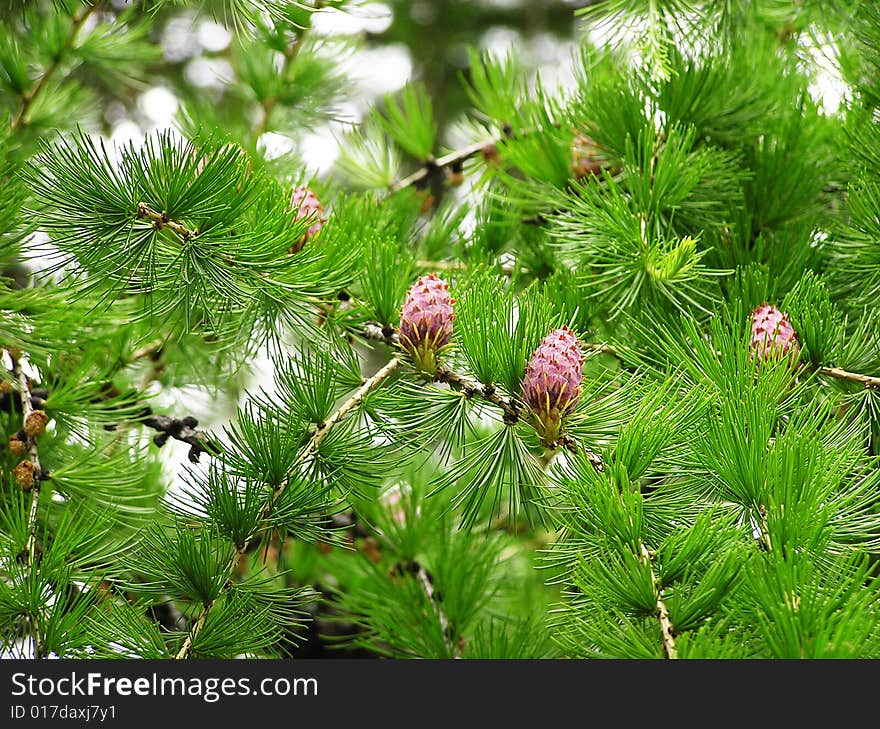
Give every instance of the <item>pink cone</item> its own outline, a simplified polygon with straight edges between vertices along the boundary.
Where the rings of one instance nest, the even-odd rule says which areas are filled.
[[[402,309],[398,334],[401,345],[412,357],[418,370],[433,376],[436,372],[437,366],[436,355],[441,349],[449,344],[452,335],[454,315],[453,310],[454,301],[450,296],[448,283],[432,273],[420,277],[410,289]]]
[[[295,253],[302,249],[308,239],[316,235],[321,229],[325,221],[322,216],[324,207],[313,192],[306,186],[294,188],[291,197],[290,208],[297,211],[296,219],[299,220],[307,218],[314,221],[298,241],[289,249],[288,253]]]
[[[773,305],[763,304],[751,312],[752,322],[750,348],[753,357],[757,355],[761,361],[771,357],[785,356],[791,352],[796,353],[799,348],[797,336],[787,315]]]
[[[579,399],[583,377],[582,368],[585,359],[578,339],[571,330],[564,326],[546,335],[533,354],[526,370],[522,385],[523,400],[530,410],[534,424],[544,443],[549,447],[556,446],[562,427],[562,419],[574,409]]]
[[[572,168],[575,179],[580,179],[590,175],[598,175],[602,166],[602,157],[598,146],[592,138],[579,131],[575,130],[572,142]]]

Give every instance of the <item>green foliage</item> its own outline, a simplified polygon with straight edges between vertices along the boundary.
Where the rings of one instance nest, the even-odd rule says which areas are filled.
[[[880,545],[880,227],[879,17],[873,4],[608,0],[577,11],[591,30],[572,56],[570,87],[551,89],[517,50],[501,58],[469,49],[460,89],[470,108],[454,125],[429,73],[365,105],[341,61],[359,52],[356,40],[321,36],[312,26],[314,12],[347,2],[222,2],[115,4],[42,1],[4,10],[0,42],[0,409],[0,648],[4,655],[116,658],[275,658],[324,652],[404,658],[779,658],[879,656],[876,559]],[[580,373],[557,361],[545,366],[548,411],[576,388],[578,398],[549,448],[522,393],[528,362],[546,334],[565,325],[576,334],[585,358]],[[163,52],[164,29],[193,10],[226,25],[229,45],[198,56],[223,69],[222,77],[197,88],[189,64]],[[399,340],[401,310],[418,276],[431,272],[448,282],[453,304],[427,303],[414,322],[439,362],[436,374],[419,372]],[[180,100],[175,125],[127,142],[111,142],[120,118],[147,122],[139,92],[161,84]],[[307,169],[307,146],[343,108],[362,120],[342,131],[338,161],[330,172]],[[752,330],[751,313],[764,304],[780,308],[795,333],[785,353]],[[844,82],[839,111],[815,97],[824,40]],[[291,200],[309,190],[302,211]]]
[[[411,84],[403,88],[398,103],[390,96],[386,96],[384,112],[375,116],[377,122],[391,138],[410,155],[422,161],[426,160],[431,156],[435,143],[437,128],[432,116],[431,100],[424,88]]]

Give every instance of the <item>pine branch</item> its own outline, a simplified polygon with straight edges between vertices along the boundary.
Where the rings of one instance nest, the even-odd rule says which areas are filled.
[[[657,618],[663,638],[664,653],[667,659],[677,659],[677,654],[674,637],[674,628],[671,622],[667,608],[663,600],[661,584],[653,568],[653,555],[640,540],[639,544],[640,552],[640,558],[643,564],[649,568],[656,596]]]
[[[31,502],[28,515],[27,531],[28,535],[25,550],[25,557],[29,580],[32,576],[36,565],[36,534],[41,485],[43,479],[35,433],[32,428],[32,417],[35,411],[32,405],[30,383],[21,366],[20,353],[9,351],[13,366],[13,373],[19,384],[19,391],[22,413],[22,432],[25,436],[28,450],[29,462],[28,472],[21,474],[25,480],[30,480]],[[29,616],[34,647],[33,656],[37,658],[44,658],[44,648],[38,618],[33,615]],[[20,464],[18,468],[24,466],[27,461]]]
[[[763,545],[767,552],[772,551],[772,546],[767,519],[767,512],[765,507],[762,503],[759,507],[759,514],[760,520],[758,523],[759,536],[758,541]]]
[[[460,659],[461,657],[458,647],[454,642],[452,633],[449,622],[436,596],[432,580],[423,566],[419,563],[416,576],[429,601],[432,605],[440,625],[444,641],[453,658]]]
[[[169,219],[166,213],[159,213],[153,210],[145,203],[142,202],[138,204],[137,219],[148,219],[152,221],[156,230],[161,230],[164,228],[168,228],[178,235],[184,241],[188,241],[194,238],[198,235],[198,231],[189,229],[181,223]]]
[[[125,361],[125,365],[132,364],[144,358],[153,359],[160,355],[162,350],[167,342],[170,335],[165,335],[143,346],[131,353]]]
[[[19,414],[22,412],[22,407],[21,398],[14,392],[0,392],[0,410],[5,412],[10,410]],[[44,409],[46,402],[45,398],[48,397],[48,391],[44,388],[31,388],[30,393],[30,400],[32,409]]]
[[[291,468],[291,472],[296,471],[312,456],[317,452],[321,444],[332,428],[362,403],[364,399],[396,371],[401,362],[398,357],[394,357],[383,367],[368,379],[320,425],[314,431],[307,446]],[[257,543],[278,499],[287,487],[287,480],[276,488],[272,496],[260,513],[254,533],[244,544],[236,545],[225,571],[227,580],[222,591],[226,591],[231,585],[231,575],[239,561]],[[176,659],[186,659],[190,653],[193,643],[202,629],[215,601],[204,605],[190,632],[176,655]]]
[[[35,101],[45,89],[47,85],[65,58],[66,53],[70,51],[82,26],[86,21],[102,4],[103,0],[97,0],[91,5],[84,8],[79,14],[72,17],[70,27],[60,50],[31,89],[23,95],[21,104],[10,125],[10,131],[14,131],[21,126],[26,126],[27,122],[25,117]]]
[[[175,657],[176,660],[186,659],[190,651],[194,640],[203,628],[213,603],[213,602],[205,604],[196,621]],[[228,569],[231,573],[232,568]]]
[[[835,367],[822,367],[818,370],[821,374],[838,379],[863,384],[865,388],[872,389],[880,389],[880,377],[851,372]]]
[[[459,170],[464,162],[482,152],[486,155],[494,154],[494,146],[499,140],[494,138],[483,142],[475,143],[439,158],[429,157],[421,168],[407,177],[400,180],[391,185],[390,191],[394,193],[414,185],[422,188],[429,179],[449,167],[454,171]]]
[[[420,269],[436,271],[446,270],[447,271],[465,271],[469,269],[468,264],[460,262],[450,261],[435,261],[419,260],[415,262],[415,266]],[[500,271],[502,275],[510,277],[516,273],[525,274],[530,273],[529,269],[511,264],[500,265]]]
[[[473,379],[459,373],[443,368],[438,368],[435,381],[447,383],[454,389],[461,391],[469,398],[476,397],[499,407],[504,412],[504,422],[509,425],[515,424],[521,418],[521,406],[516,399],[501,397],[492,385],[485,385]]]
[[[254,128],[253,133],[255,143],[264,134],[269,131],[268,127],[271,114],[278,102],[278,94],[274,94],[261,101],[262,117],[258,125]],[[290,44],[285,48],[284,55],[284,61],[279,76],[281,84],[286,83],[286,77],[297,55],[302,44],[302,38],[298,37],[294,43]]]
[[[444,382],[464,393],[468,398],[475,397],[497,406],[503,411],[506,423],[513,424],[517,422],[521,415],[521,407],[515,398],[506,398],[499,395],[494,387],[485,385],[465,375],[441,367],[437,369],[436,382]],[[391,327],[383,327],[379,323],[371,321],[363,325],[362,334],[366,340],[385,342],[388,346],[398,347],[400,342],[397,334]],[[616,356],[616,351],[610,345],[588,343],[584,345],[586,349]]]
[[[333,427],[350,412],[361,404],[366,396],[374,390],[395,371],[402,361],[395,356],[382,368],[362,384],[360,388],[347,400],[315,431],[301,461],[317,452],[321,443]],[[283,486],[278,492],[283,490]]]
[[[435,381],[449,384],[452,388],[464,393],[467,398],[477,398],[502,409],[504,424],[515,425],[522,416],[522,407],[517,398],[500,396],[492,385],[486,385],[466,375],[445,368],[438,367],[435,377]],[[362,329],[362,335],[367,340],[383,342],[389,346],[400,347],[397,333],[390,327],[384,327],[375,322],[367,322]],[[584,453],[598,472],[605,470],[601,456],[586,448]],[[610,346],[602,344],[587,344],[585,348],[616,356],[616,352]],[[573,440],[565,438],[563,445],[570,450],[575,451],[577,447]]]
[[[389,346],[395,347],[399,347],[399,339],[397,333],[393,327],[384,326],[374,321],[369,321],[364,324],[362,331],[362,336],[369,341],[377,341],[382,342]]]

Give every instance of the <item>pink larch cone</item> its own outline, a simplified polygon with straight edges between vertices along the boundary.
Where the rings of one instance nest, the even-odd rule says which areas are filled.
[[[580,179],[590,175],[598,175],[604,162],[599,146],[591,137],[575,129],[572,141],[572,168],[575,179]]]
[[[772,305],[764,304],[754,309],[751,314],[752,320],[750,346],[753,359],[756,355],[760,361],[773,357],[785,356],[790,353],[796,353],[799,349],[797,335],[787,315]]]
[[[402,309],[398,333],[400,344],[411,356],[418,370],[432,376],[436,374],[437,366],[437,353],[451,341],[454,317],[453,308],[454,301],[449,294],[449,284],[433,273],[420,277],[410,289]]]
[[[314,221],[298,241],[291,246],[288,252],[292,254],[300,251],[310,237],[314,237],[321,229],[325,221],[323,217],[324,207],[313,192],[307,187],[297,187],[292,192],[290,204],[290,208],[297,211],[296,220],[307,219]]]
[[[526,370],[522,385],[523,400],[528,407],[532,417],[532,421],[545,446],[554,447],[558,444],[563,418],[574,409],[579,399],[584,357],[579,341],[571,330],[564,326],[550,332],[541,342],[533,354]]]

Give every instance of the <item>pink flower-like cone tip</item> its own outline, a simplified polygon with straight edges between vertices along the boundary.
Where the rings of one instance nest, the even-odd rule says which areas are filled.
[[[322,228],[324,221],[323,217],[324,207],[313,192],[307,187],[297,187],[292,192],[290,204],[290,208],[297,211],[296,220],[307,219],[314,221],[296,243],[291,246],[288,252],[292,254],[301,250],[309,238],[314,237]]]
[[[751,314],[752,322],[751,330],[750,347],[753,359],[756,355],[760,361],[772,357],[784,356],[790,353],[797,353],[799,346],[796,333],[787,315],[772,305],[764,304],[754,309]]]
[[[558,444],[561,433],[563,418],[573,410],[578,402],[583,378],[582,367],[585,358],[576,335],[566,326],[550,332],[541,342],[533,354],[528,364],[522,386],[523,400],[530,410],[532,421],[545,446],[554,447]]]
[[[599,175],[603,162],[599,147],[593,139],[579,130],[575,130],[572,142],[572,167],[575,178],[580,179],[590,175]]]
[[[437,353],[451,341],[454,317],[453,308],[454,300],[450,296],[448,283],[432,273],[420,277],[410,289],[402,309],[398,334],[401,346],[409,353],[419,371],[434,376],[437,370]]]

